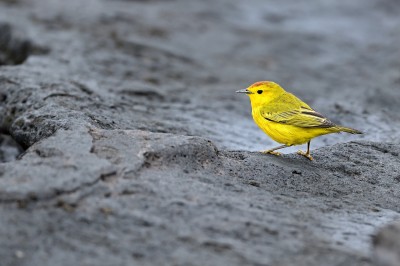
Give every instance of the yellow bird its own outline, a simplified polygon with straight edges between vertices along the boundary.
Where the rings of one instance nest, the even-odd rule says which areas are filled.
[[[333,133],[345,132],[353,134],[362,134],[362,132],[351,128],[340,126],[335,124],[319,113],[314,110],[308,105],[294,95],[285,91],[281,86],[276,83],[269,81],[259,81],[246,88],[235,92],[240,93],[244,93],[248,95],[250,99],[252,110],[252,115],[255,122],[264,132],[274,140],[283,145],[262,152],[277,155],[281,155],[276,150],[295,145],[307,143],[307,152],[299,151],[298,154],[302,155],[311,160],[313,159],[310,153],[310,143],[313,138],[323,135]]]

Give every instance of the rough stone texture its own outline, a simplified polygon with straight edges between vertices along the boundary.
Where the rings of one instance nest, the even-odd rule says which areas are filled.
[[[0,5],[0,160],[0,232],[0,265],[331,265],[397,265],[396,257],[390,262],[384,261],[391,239],[400,239],[399,230],[379,229],[400,218],[400,115],[399,6],[394,0],[320,1],[281,1],[277,4],[258,0],[187,1],[183,0],[158,1],[58,0],[1,0]],[[266,79],[275,80],[336,122],[367,132],[363,136],[331,135],[312,141],[314,162],[292,153],[279,157],[269,156],[255,151],[275,145],[252,123],[247,98],[233,93],[255,81]]]

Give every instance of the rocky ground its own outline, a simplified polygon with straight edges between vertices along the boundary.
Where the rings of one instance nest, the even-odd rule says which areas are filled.
[[[400,5],[394,0],[318,1],[270,1],[208,0],[198,1],[176,0],[161,1],[107,0],[0,0],[0,165],[0,265],[316,265],[399,265],[400,235],[399,224],[393,222],[400,219],[400,96],[399,92],[400,80]],[[247,97],[233,93],[257,80],[275,80],[335,122],[365,131],[363,136],[340,134],[321,137],[312,143],[314,162],[292,153],[297,147],[280,158],[256,152],[276,145],[253,124]]]

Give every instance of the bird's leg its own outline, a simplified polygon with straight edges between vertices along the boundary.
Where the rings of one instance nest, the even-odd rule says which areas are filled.
[[[310,160],[311,160],[312,162],[313,158],[310,154],[310,142],[311,142],[310,140],[307,144],[307,152],[300,151],[300,149],[297,153],[300,155],[303,155],[304,156]]]
[[[288,147],[287,145],[283,145],[279,146],[269,150],[261,151],[263,153],[276,155],[278,156],[282,154],[278,152],[276,152],[276,150]]]

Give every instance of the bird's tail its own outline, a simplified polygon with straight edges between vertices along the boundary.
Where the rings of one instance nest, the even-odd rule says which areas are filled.
[[[362,134],[364,133],[360,131],[355,129],[341,126],[337,126],[335,127],[338,131],[343,132],[344,132],[352,134]]]

